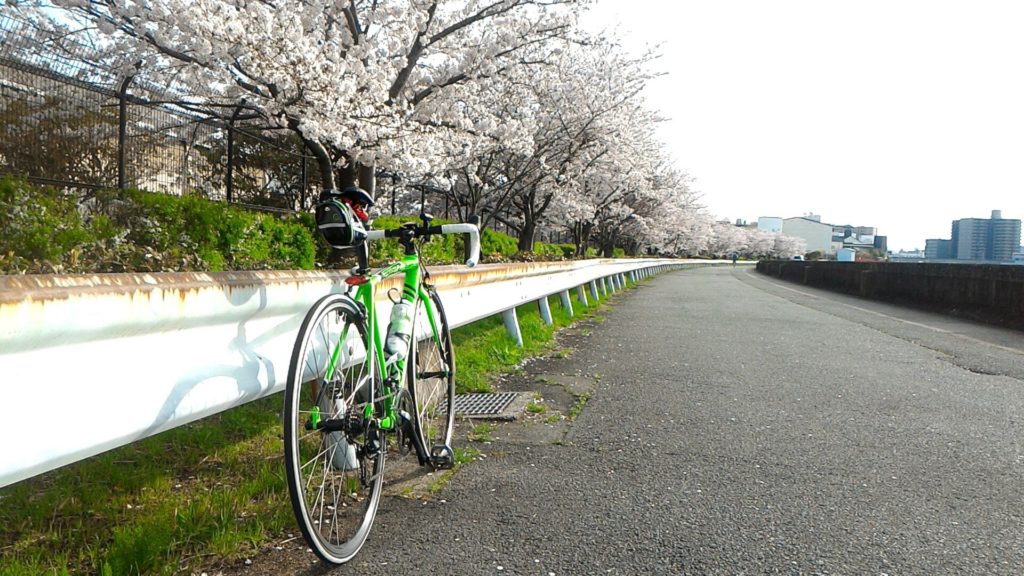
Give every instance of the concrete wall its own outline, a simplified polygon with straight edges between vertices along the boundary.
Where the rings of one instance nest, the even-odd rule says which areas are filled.
[[[795,282],[863,297],[949,313],[990,323],[1024,329],[1024,266],[908,263],[871,263],[779,260],[758,262],[757,268],[759,272]]]

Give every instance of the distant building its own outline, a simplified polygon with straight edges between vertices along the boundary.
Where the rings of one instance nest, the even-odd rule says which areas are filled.
[[[833,226],[833,252],[837,252],[844,248],[851,248],[858,252],[863,252],[874,249],[880,249],[883,253],[887,251],[887,237],[876,235],[876,229],[871,227],[844,225]]]
[[[950,240],[932,239],[926,240],[926,259],[950,259],[970,261],[988,261],[1005,262],[1012,261],[1019,248],[1021,239],[1021,219],[1003,219],[1001,210],[993,210],[991,219],[969,218],[953,221]]]
[[[853,248],[843,248],[838,251],[837,256],[837,260],[841,262],[854,262],[856,259],[857,251]]]
[[[819,252],[824,258],[836,258],[840,250],[848,248],[858,252],[862,252],[873,249],[880,249],[884,254],[887,246],[886,236],[877,236],[875,228],[870,227],[843,225],[834,225],[821,222],[821,215],[807,214],[800,217],[787,218],[771,217],[759,217],[757,224],[757,230],[775,233],[780,233],[805,240],[807,252]]]
[[[778,217],[758,217],[757,228],[758,230],[773,233],[781,233],[783,226],[783,219]]]
[[[928,239],[926,242],[926,246],[923,257],[927,259],[952,259],[952,241],[947,239]]]
[[[1008,261],[1013,259],[1014,253],[1018,251],[1021,240],[1021,219],[1002,219],[1002,211],[993,211],[991,223],[990,242],[990,259],[998,261]]]
[[[834,256],[836,252],[833,248],[833,226],[828,224],[822,224],[819,216],[816,220],[811,217],[796,217],[783,219],[782,231],[785,235],[805,239],[807,252],[818,252],[828,257]]]
[[[891,261],[899,261],[903,260],[908,261],[919,261],[925,259],[925,251],[920,249],[910,250],[905,250],[901,249],[900,251],[890,254]]]

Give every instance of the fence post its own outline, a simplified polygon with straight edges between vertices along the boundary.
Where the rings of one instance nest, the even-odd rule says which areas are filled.
[[[301,158],[301,179],[300,200],[299,211],[306,211],[306,196],[308,184],[307,179],[308,178],[307,171],[307,159],[303,151]]]
[[[599,301],[599,296],[598,292],[597,283],[595,279],[590,282],[590,289],[592,297],[595,301],[595,303]]]
[[[513,339],[519,347],[523,347],[523,340],[515,308],[512,308],[501,313],[507,332]]]
[[[126,77],[122,83],[119,90],[118,144],[117,155],[117,188],[122,191],[127,187],[126,169],[127,118],[127,91],[134,78],[134,74]]]
[[[549,326],[553,325],[553,321],[550,308],[550,307],[547,295],[538,300],[539,310],[542,318],[545,324]]]
[[[589,308],[589,304],[587,298],[586,291],[583,285],[577,287],[577,295],[579,300],[585,308]]]
[[[560,296],[562,307],[568,312],[570,317],[573,317],[574,315],[573,307],[570,298],[569,291],[565,290],[560,293]]]
[[[226,199],[227,203],[232,203],[233,199],[233,182],[234,160],[234,125],[241,110],[241,106],[236,106],[231,118],[228,123],[227,148],[227,157],[225,182],[226,188]],[[303,158],[303,174],[305,170],[305,161]]]

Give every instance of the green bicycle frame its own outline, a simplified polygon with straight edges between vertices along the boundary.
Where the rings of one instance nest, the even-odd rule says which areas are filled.
[[[419,302],[423,303],[432,333],[436,339],[439,333],[434,305],[421,280],[421,271],[419,255],[413,254],[404,256],[401,261],[384,268],[366,277],[366,282],[357,286],[353,299],[362,304],[366,312],[369,338],[372,343],[372,352],[368,351],[367,361],[374,362],[383,367],[385,363],[384,342],[385,333],[381,329],[375,304],[376,286],[381,282],[395,275],[404,274],[404,285],[402,291],[402,301],[410,303],[415,314]],[[405,379],[410,355],[406,353],[406,357],[396,362],[387,375],[383,373],[384,383],[383,414],[375,415],[373,402],[367,404],[364,416],[369,419],[379,416],[378,424],[381,429],[393,431],[399,422],[394,400]],[[332,355],[331,367],[327,373],[332,373],[338,352]],[[341,342],[348,336],[343,334]],[[410,341],[410,350],[414,343]]]

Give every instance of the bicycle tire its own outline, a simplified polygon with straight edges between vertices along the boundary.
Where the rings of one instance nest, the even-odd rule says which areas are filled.
[[[414,421],[421,464],[429,464],[435,468],[452,466],[454,459],[451,444],[454,420],[454,401],[455,359],[448,322],[440,299],[433,288],[427,288],[436,314],[436,324],[440,334],[435,334],[426,315],[422,302],[418,304],[412,339],[409,375],[409,390],[415,409]]]
[[[326,563],[341,564],[351,559],[364,544],[372,526],[381,495],[384,464],[383,436],[362,418],[366,406],[380,395],[381,377],[368,345],[366,321],[357,304],[346,295],[330,295],[321,299],[309,310],[298,332],[290,363],[285,395],[284,435],[286,474],[292,507],[302,533],[311,549]],[[326,432],[321,429],[309,429],[306,424],[315,425],[316,421],[345,422],[346,430]],[[335,359],[332,374],[327,374],[333,355]]]

